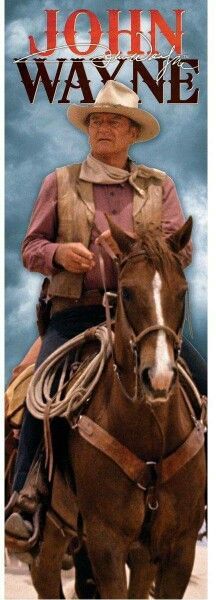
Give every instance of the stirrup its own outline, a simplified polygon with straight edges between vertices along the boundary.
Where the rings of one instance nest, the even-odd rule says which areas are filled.
[[[37,489],[33,486],[32,487],[29,491],[27,490],[25,492],[25,486],[21,491],[19,494],[15,504],[18,511],[26,512],[32,515],[36,512],[38,505],[41,503],[42,499]]]
[[[40,538],[41,524],[41,520],[43,509],[42,503],[41,505],[40,503],[33,517],[33,532],[30,538],[26,540],[17,538],[16,537],[6,533],[5,536],[5,541],[6,547],[10,550],[17,552],[15,553],[21,552],[25,552],[30,550],[35,547]]]
[[[30,514],[28,515],[33,515],[36,511],[39,504],[41,503],[42,499],[36,488],[30,490],[25,492],[25,486],[21,492],[14,491],[11,496],[8,503],[5,508],[5,520],[14,512],[26,512]]]
[[[33,532],[33,527],[31,522],[26,519],[24,519],[23,515],[19,512],[14,511],[7,519],[5,525],[5,532],[13,537],[13,536],[19,539],[23,539],[28,540],[31,536]]]
[[[11,496],[6,506],[5,507],[5,520],[7,519],[14,510],[14,508],[16,505],[17,500],[19,495],[18,492],[14,491]]]

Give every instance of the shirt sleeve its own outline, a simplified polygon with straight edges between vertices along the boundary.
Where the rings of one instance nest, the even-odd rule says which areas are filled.
[[[26,235],[22,244],[22,252],[23,264],[28,270],[41,273],[45,275],[51,275],[59,271],[54,265],[53,260],[54,254],[58,246],[56,242],[57,230],[57,178],[54,171],[45,178],[42,185],[35,205]]]
[[[162,212],[162,229],[166,237],[167,237],[179,229],[185,223],[185,219],[180,203],[175,185],[171,178],[167,176],[163,184]],[[182,266],[184,268],[189,265],[192,259],[192,244],[191,239],[188,243],[179,254]]]

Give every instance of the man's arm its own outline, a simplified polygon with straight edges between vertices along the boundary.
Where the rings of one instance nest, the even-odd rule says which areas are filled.
[[[23,264],[28,270],[41,273],[48,276],[54,274],[63,268],[71,272],[76,273],[85,272],[94,267],[95,263],[94,256],[83,244],[78,242],[64,243],[56,243],[58,225],[57,206],[57,199],[58,195],[56,174],[54,172],[47,176],[44,181],[41,188],[22,247]]]
[[[174,232],[182,226],[185,222],[184,215],[180,203],[175,185],[171,178],[167,176],[163,185],[162,213],[162,229],[166,236],[168,236]],[[179,254],[180,259],[183,267],[184,268],[189,265],[192,259],[192,243],[191,240]]]
[[[44,180],[42,185],[35,205],[27,232],[22,245],[22,250],[23,264],[28,270],[41,273],[45,275],[52,275],[59,270],[53,265],[53,258],[58,246],[56,242],[57,228],[57,181],[55,173],[51,173]]]

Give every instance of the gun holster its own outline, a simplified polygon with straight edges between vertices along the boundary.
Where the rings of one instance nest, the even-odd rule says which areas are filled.
[[[37,323],[39,334],[42,338],[43,337],[47,329],[50,319],[50,315],[51,311],[52,303],[51,299],[49,299],[48,294],[49,279],[45,278],[43,282],[40,294],[37,305],[36,304]]]

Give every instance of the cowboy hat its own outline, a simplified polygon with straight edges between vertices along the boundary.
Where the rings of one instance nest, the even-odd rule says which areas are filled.
[[[138,108],[139,97],[135,92],[122,83],[111,80],[109,80],[99,92],[93,104],[79,105],[74,104],[70,105],[67,111],[68,118],[71,123],[86,133],[88,133],[87,117],[94,113],[112,113],[122,115],[130,119],[140,126],[138,135],[135,142],[146,141],[157,136],[160,130],[159,124],[156,118],[148,112]]]

